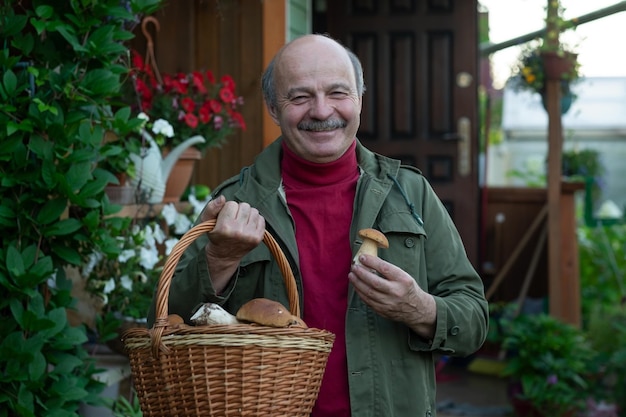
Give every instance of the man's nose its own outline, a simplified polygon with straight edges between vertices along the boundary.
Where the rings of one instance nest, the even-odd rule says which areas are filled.
[[[318,96],[313,100],[311,108],[309,112],[310,117],[320,120],[325,120],[331,116],[335,112],[335,108],[332,104],[330,99],[325,96]]]

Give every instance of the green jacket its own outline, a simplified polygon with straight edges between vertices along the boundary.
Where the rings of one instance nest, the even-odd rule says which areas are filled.
[[[455,356],[464,356],[475,352],[485,340],[488,324],[488,308],[481,279],[468,260],[459,235],[445,208],[423,176],[414,168],[403,166],[398,161],[370,152],[359,143],[357,147],[358,161],[361,171],[354,204],[355,210],[350,232],[354,254],[359,246],[357,231],[364,228],[377,228],[388,237],[390,249],[381,249],[378,256],[400,267],[414,277],[420,286],[435,297],[437,308],[437,326],[433,341],[423,340],[402,323],[390,321],[378,315],[363,302],[353,289],[349,290],[346,318],[346,335],[352,415],[356,417],[423,417],[436,415],[434,353]],[[186,251],[179,263],[171,285],[169,300],[169,313],[176,313],[188,320],[193,309],[202,302],[218,302],[233,314],[245,302],[256,297],[267,297],[289,305],[280,272],[267,247],[262,244],[243,258],[238,272],[220,297],[211,286],[204,250],[207,238],[202,236]],[[229,200],[244,201],[258,209],[265,219],[267,228],[279,243],[291,265],[298,285],[300,300],[307,295],[302,288],[294,226],[281,188],[280,159],[280,138],[262,152],[251,166],[244,168],[239,175],[226,181],[213,191],[212,196],[224,195]],[[150,323],[155,319],[152,311]]]

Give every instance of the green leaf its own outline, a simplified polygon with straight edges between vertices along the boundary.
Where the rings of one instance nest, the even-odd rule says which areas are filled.
[[[66,174],[65,178],[67,182],[68,187],[73,192],[77,192],[89,181],[91,177],[91,173],[93,165],[92,162],[84,162],[78,163],[72,165]]]
[[[83,365],[83,361],[75,355],[60,353],[54,357],[52,361],[55,365],[53,371],[55,373],[62,375],[68,374],[72,372]]]
[[[22,417],[35,417],[34,410],[34,398],[33,394],[30,390],[26,384],[21,384],[18,395],[19,411],[18,415]]]
[[[0,26],[0,37],[7,39],[9,39],[17,34],[23,30],[29,18],[25,15],[19,14],[7,14],[2,16],[2,20]]]
[[[9,272],[15,277],[19,277],[25,273],[25,269],[21,253],[13,246],[11,244],[7,249],[6,265]]]
[[[25,327],[24,324],[24,313],[25,311],[23,306],[19,299],[11,299],[9,303],[11,312],[17,323],[23,328]]]
[[[118,89],[120,84],[119,80],[119,76],[106,69],[96,69],[88,72],[79,87],[87,94],[99,96],[103,94],[107,94]]]
[[[70,264],[75,265],[81,265],[82,260],[78,252],[74,249],[66,246],[58,245],[53,245],[52,248],[53,253],[54,253],[62,259]]]
[[[66,327],[64,332],[60,334],[58,338],[51,341],[53,349],[68,350],[76,346],[81,345],[87,341],[87,337],[85,332],[83,328],[71,327]]]
[[[39,135],[33,135],[30,139],[28,145],[29,149],[42,159],[51,159],[53,154],[54,143],[46,139]]]
[[[39,351],[37,352],[33,352],[33,358],[28,366],[28,370],[29,376],[31,380],[39,380],[42,376],[46,370],[47,366],[46,360],[43,354]]]
[[[61,214],[66,210],[68,204],[67,199],[63,198],[56,198],[58,199],[49,200],[41,209],[36,218],[38,222],[44,225],[47,225],[60,218]]]
[[[86,50],[79,42],[77,38],[73,32],[74,32],[71,26],[67,25],[59,25],[55,27],[56,31],[60,33],[76,52],[86,52]]]
[[[66,309],[58,308],[50,311],[47,315],[47,321],[53,324],[52,326],[46,328],[41,330],[42,337],[49,339],[57,335],[62,332],[65,327],[67,323],[67,314],[65,310]]]
[[[3,76],[3,80],[4,90],[6,92],[8,96],[13,96],[16,90],[17,86],[17,78],[14,72],[10,69],[6,70],[6,71]]]
[[[36,15],[41,18],[46,19],[48,19],[52,17],[54,12],[53,7],[48,5],[41,5],[43,6],[38,6],[35,10]]]
[[[68,218],[57,222],[44,229],[44,237],[58,236],[62,236],[71,234],[77,231],[82,227],[82,223],[77,219],[72,218]]]
[[[52,258],[50,256],[41,257],[37,262],[29,271],[32,274],[40,277],[44,277],[48,276],[53,273],[54,269]]]
[[[41,169],[41,175],[44,182],[47,187],[53,189],[57,183],[56,174],[56,166],[50,159],[44,159]]]

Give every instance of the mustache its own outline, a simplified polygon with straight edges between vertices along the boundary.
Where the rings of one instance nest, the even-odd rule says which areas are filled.
[[[329,119],[322,121],[312,121],[302,122],[298,124],[298,129],[302,130],[311,131],[324,131],[333,130],[339,128],[344,128],[347,126],[347,122],[345,120],[337,119]]]

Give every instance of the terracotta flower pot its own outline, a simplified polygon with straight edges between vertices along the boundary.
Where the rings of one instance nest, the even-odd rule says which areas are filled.
[[[188,186],[192,178],[196,162],[201,159],[201,152],[192,146],[184,151],[175,164],[167,180],[166,184],[165,193],[163,199],[163,203],[178,202]]]

